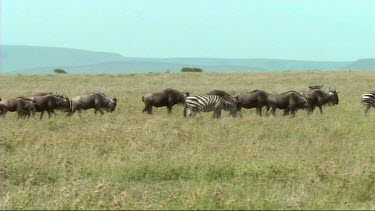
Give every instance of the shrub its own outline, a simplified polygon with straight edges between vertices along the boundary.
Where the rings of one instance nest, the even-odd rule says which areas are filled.
[[[67,74],[67,72],[65,70],[61,69],[54,69],[54,72],[57,74]]]
[[[203,72],[203,70],[199,68],[193,68],[185,67],[181,69],[181,72]]]

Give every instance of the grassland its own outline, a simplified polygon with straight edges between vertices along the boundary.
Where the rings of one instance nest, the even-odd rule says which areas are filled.
[[[0,76],[0,96],[4,99],[45,91],[62,92],[71,97],[98,90],[120,99],[115,113],[95,116],[93,110],[82,112],[83,120],[75,115],[69,119],[60,111],[55,118],[18,120],[15,113],[8,113],[5,119],[0,119],[1,169],[1,209],[375,209],[375,110],[370,111],[368,116],[364,117],[360,97],[363,92],[374,89],[375,72],[336,72],[225,73],[144,74],[112,75],[12,75]],[[214,89],[223,89],[231,94],[260,89],[273,93],[291,90],[305,90],[309,84],[324,84],[326,88],[333,87],[339,91],[340,103],[334,107],[325,107],[323,117],[318,113],[308,116],[301,110],[295,118],[282,117],[279,110],[276,117],[258,117],[253,110],[242,110],[243,118],[229,118],[225,112],[219,120],[212,119],[208,113],[188,121],[182,117],[182,106],[176,106],[170,116],[165,108],[154,109],[154,116],[141,113],[143,105],[140,97],[145,93],[157,91],[170,87],[193,93],[205,93]]]

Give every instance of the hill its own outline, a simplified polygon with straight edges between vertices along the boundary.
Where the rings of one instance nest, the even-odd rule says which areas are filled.
[[[353,61],[334,62],[336,61],[305,61],[293,60],[271,59],[241,59],[219,58],[150,58],[126,57],[116,53],[102,52],[97,52],[84,50],[64,48],[47,47],[25,46],[1,45],[1,73],[16,73],[41,74],[52,73],[52,69],[59,68],[64,69],[69,73],[127,73],[162,72],[168,71],[175,72],[179,71],[184,67],[197,67],[209,72],[251,71],[285,71],[302,70],[306,71],[315,70],[368,70],[375,69],[375,59],[364,59],[352,62]]]
[[[1,48],[2,71],[7,72],[28,73],[28,70],[38,69],[54,68],[95,64],[103,62],[116,61],[124,59],[124,57],[118,54],[112,53],[96,52],[83,50],[64,48],[46,47],[28,46],[24,46],[2,45]],[[53,71],[49,69],[49,73]]]
[[[346,69],[361,70],[374,70],[375,64],[375,59],[361,59],[356,61],[352,63],[351,63],[345,67]]]

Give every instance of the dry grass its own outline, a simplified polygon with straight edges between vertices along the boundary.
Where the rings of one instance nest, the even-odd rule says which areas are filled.
[[[142,74],[122,75],[7,75],[0,78],[0,96],[4,99],[46,91],[63,92],[71,97],[91,91],[98,90],[118,98],[119,104],[114,113],[95,117],[92,110],[84,112],[82,121],[75,115],[69,119],[59,112],[57,117],[40,121],[36,119],[17,120],[16,114],[8,113],[5,119],[0,119],[1,135],[1,209],[375,209],[375,140],[373,130],[375,122],[375,110],[370,112],[368,117],[364,117],[360,97],[363,92],[374,89],[375,72],[336,72],[227,73]],[[273,93],[291,90],[304,91],[311,84],[322,84],[336,88],[339,92],[340,102],[338,106],[324,108],[325,114],[308,116],[301,110],[295,118],[282,117],[279,110],[276,117],[257,117],[254,110],[242,110],[243,118],[233,119],[224,114],[220,120],[211,119],[212,113],[187,121],[182,117],[182,106],[176,106],[170,116],[165,108],[155,109],[153,117],[142,113],[143,105],[140,97],[145,93],[157,91],[170,87],[183,91],[187,89],[192,93],[205,93],[214,89],[223,89],[231,94],[260,89]]]

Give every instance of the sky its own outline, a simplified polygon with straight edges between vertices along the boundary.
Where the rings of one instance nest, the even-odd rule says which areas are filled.
[[[59,47],[118,53],[128,57],[139,57],[162,58],[172,57],[195,58],[263,58],[321,61],[352,61],[364,58],[375,58],[375,1],[371,0],[0,0],[1,14],[1,34],[0,43],[4,45],[25,45]]]

